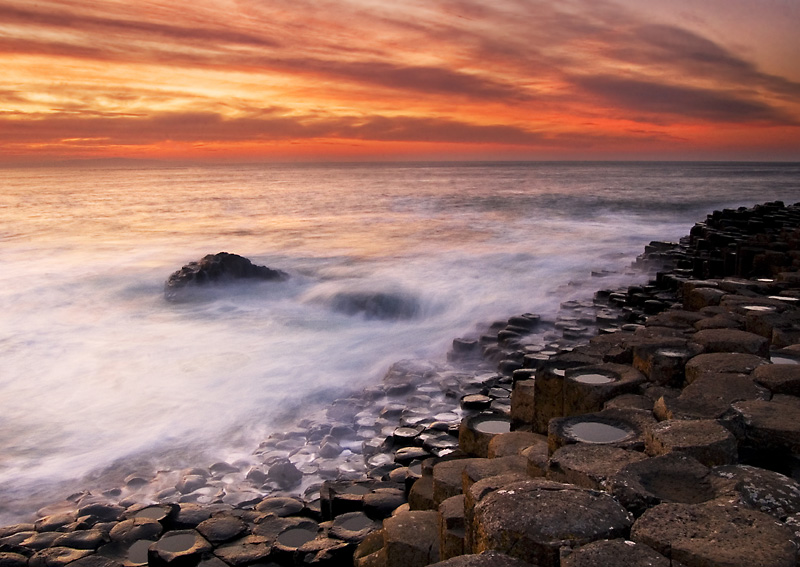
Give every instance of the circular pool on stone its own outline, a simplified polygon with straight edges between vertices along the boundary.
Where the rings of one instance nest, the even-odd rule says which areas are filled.
[[[644,449],[643,431],[656,423],[651,414],[637,410],[625,409],[608,409],[599,412],[560,418],[551,420],[548,430],[548,447],[551,453],[563,446],[571,444],[582,443],[600,445],[606,444],[628,449]]]
[[[298,527],[294,528],[291,528],[281,533],[277,538],[276,543],[287,548],[297,548],[310,541],[316,538],[318,534],[318,530],[304,527]]]
[[[741,308],[749,312],[772,312],[777,310],[774,306],[762,305],[743,305]]]
[[[459,431],[459,448],[467,454],[485,458],[488,456],[488,444],[494,436],[511,431],[511,420],[504,413],[484,412],[463,419]]]
[[[578,369],[569,375],[569,379],[579,383],[591,385],[599,385],[611,383],[618,380],[620,376],[607,372],[598,372],[589,370],[585,371]]]
[[[617,396],[628,393],[637,393],[639,384],[645,381],[644,376],[637,370],[632,367],[609,363],[578,367],[567,369],[564,381],[563,391],[564,415],[579,415],[602,410],[605,402]]]
[[[609,423],[598,421],[578,421],[565,429],[565,433],[577,441],[586,443],[597,444],[608,444],[622,441],[632,436],[633,432],[626,427],[621,425],[613,425]]]

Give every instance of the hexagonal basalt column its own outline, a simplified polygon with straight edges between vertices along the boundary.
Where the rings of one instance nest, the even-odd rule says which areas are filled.
[[[645,437],[646,452],[652,456],[664,454],[671,452],[678,452],[690,455],[706,466],[717,466],[737,463],[737,441],[733,434],[715,420],[668,420],[659,423],[648,430]]]
[[[645,382],[645,377],[637,370],[629,366],[609,363],[599,365],[579,367],[566,370],[564,381],[564,415],[569,416],[601,411],[605,402],[621,394],[638,392],[639,386]]]
[[[710,565],[724,565],[730,567],[794,567],[797,548],[793,540],[793,532],[788,526],[778,523],[769,515],[730,504],[724,505],[716,501],[696,505],[672,503],[661,504],[649,510],[635,523],[631,535],[633,541],[644,544],[688,567],[704,567]]]
[[[559,448],[567,444],[580,443],[612,445],[628,449],[640,450],[644,449],[644,431],[656,423],[651,413],[638,410],[616,409],[610,409],[599,412],[551,420],[548,430],[548,448],[551,455]]]
[[[492,438],[498,435],[509,432],[511,427],[511,420],[503,414],[485,412],[463,419],[459,429],[459,447],[465,454],[486,458],[488,454],[488,445]]]
[[[532,480],[506,485],[484,497],[475,507],[474,514],[475,532],[474,551],[496,550],[543,567],[558,567],[560,550],[564,547],[579,546],[593,541],[627,536],[633,517],[609,495],[566,485],[544,484],[540,481]]]

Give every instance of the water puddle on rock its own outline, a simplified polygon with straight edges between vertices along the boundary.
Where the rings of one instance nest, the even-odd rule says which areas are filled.
[[[762,305],[746,305],[742,307],[742,308],[748,311],[759,312],[771,312],[776,310],[775,307]]]
[[[800,360],[791,357],[778,355],[775,355],[770,357],[771,362],[774,364],[795,365],[800,364]]]
[[[360,514],[343,521],[340,525],[343,529],[354,532],[358,532],[373,525],[373,522],[366,515]]]
[[[143,509],[135,513],[134,518],[142,518],[158,520],[159,521],[163,519],[167,516],[167,512],[164,508],[157,506],[151,506]]]
[[[483,420],[475,423],[474,427],[476,431],[489,434],[498,434],[510,432],[511,422],[504,420]]]
[[[583,384],[594,385],[599,385],[611,383],[617,380],[616,376],[598,373],[587,373],[581,374],[572,375],[570,378],[575,381]]]
[[[176,553],[191,549],[196,544],[196,537],[191,534],[178,534],[176,535],[168,535],[162,538],[158,543],[158,547],[163,550]]]
[[[316,538],[318,532],[302,528],[293,528],[295,529],[290,529],[280,534],[277,539],[278,543],[286,547],[295,548],[299,547],[308,542]]]
[[[372,491],[369,487],[361,485],[352,485],[340,491],[341,494],[356,495],[364,495],[369,493]]]
[[[584,421],[570,425],[565,432],[571,437],[582,442],[604,444],[617,442],[625,439],[633,433],[625,428],[611,425],[606,423],[590,421]]]
[[[134,565],[146,565],[148,562],[148,549],[154,542],[150,540],[138,540],[129,547],[127,557],[128,563]]]

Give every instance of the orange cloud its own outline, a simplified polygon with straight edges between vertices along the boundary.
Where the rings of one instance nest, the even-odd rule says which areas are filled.
[[[499,0],[490,6],[471,0],[443,0],[404,4],[359,0],[187,1],[57,0],[0,0],[0,61],[6,73],[0,79],[0,159],[91,155],[249,158],[349,156],[366,158],[422,155],[447,159],[457,156],[519,159],[615,157],[740,157],[753,155],[800,160],[800,77],[766,72],[770,62],[751,60],[739,45],[723,45],[692,23],[655,23],[642,8],[638,12],[619,4],[582,0],[561,4],[530,0]],[[774,39],[799,43],[796,37]]]

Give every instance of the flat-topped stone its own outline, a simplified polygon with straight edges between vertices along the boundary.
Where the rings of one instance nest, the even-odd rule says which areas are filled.
[[[732,373],[735,374],[750,374],[758,367],[769,363],[764,357],[747,354],[737,353],[706,353],[695,356],[686,362],[685,369],[686,382],[690,384],[697,379],[706,374]]]
[[[621,471],[607,480],[607,488],[612,495],[634,515],[639,516],[647,509],[664,502],[699,503],[716,498],[719,494],[720,486],[715,483],[715,477],[710,476],[710,469],[689,456],[676,453],[670,453],[665,455],[650,458],[626,465]]]
[[[439,544],[438,513],[434,511],[412,511],[398,514],[385,520],[383,526],[384,547],[386,551],[386,567],[422,567],[439,561]]]
[[[547,439],[545,435],[524,431],[511,431],[511,432],[498,435],[492,438],[488,447],[488,457],[491,458],[501,457],[521,454],[524,449],[538,444],[547,443]]]
[[[694,328],[699,331],[709,329],[733,329],[744,330],[745,324],[741,319],[730,313],[718,314],[701,319],[694,324]]]
[[[786,394],[796,396],[800,396],[800,364],[766,364],[755,369],[752,375],[755,381],[768,389],[775,394]]]
[[[244,534],[248,529],[247,524],[239,518],[232,515],[225,514],[212,517],[199,524],[196,529],[204,537],[211,543],[221,543],[232,540]]]
[[[561,558],[561,567],[682,567],[646,545],[623,539],[595,541],[572,551]]]
[[[800,407],[792,405],[763,400],[749,400],[735,403],[732,407],[737,416],[737,420],[742,428],[746,442],[750,445],[760,449],[776,449],[789,451],[793,453],[800,453]]]
[[[761,400],[771,397],[768,391],[755,383],[749,376],[726,373],[705,374],[685,388],[677,398],[671,398],[663,397],[657,401],[654,407],[654,413],[659,420],[682,419],[718,419],[727,413],[733,403],[743,400]]]
[[[66,565],[92,554],[92,550],[81,550],[65,547],[60,547],[56,546],[47,548],[36,552],[28,561],[28,567],[66,567]]]
[[[509,432],[511,427],[511,421],[509,417],[502,414],[491,412],[484,412],[463,419],[459,428],[459,439],[458,444],[461,451],[472,456],[486,458],[488,454],[488,445],[492,438],[498,435]]]
[[[475,534],[474,551],[496,550],[543,567],[558,567],[560,549],[565,546],[583,545],[593,541],[628,536],[633,517],[609,495],[566,485],[544,484],[540,481],[531,480],[507,485],[489,494],[476,504],[474,512]]]
[[[706,352],[742,353],[765,357],[769,355],[769,340],[763,336],[735,329],[707,329],[696,332],[692,338],[692,341],[702,346]]]
[[[735,436],[715,420],[667,420],[659,423],[648,429],[645,435],[645,450],[648,455],[655,456],[673,452],[679,452],[690,455],[703,464],[710,467],[737,463],[737,442]]]
[[[492,492],[501,488],[506,485],[531,479],[526,475],[518,472],[509,474],[486,478],[473,484],[464,495],[465,527],[465,539],[464,548],[465,552],[474,552],[474,532],[475,528],[474,519],[474,512],[475,506],[479,501]],[[539,479],[543,482],[548,482],[543,479]]]
[[[732,492],[738,494],[741,502],[755,509],[768,514],[781,521],[785,521],[788,516],[800,513],[800,484],[793,479],[773,471],[746,465],[730,465],[713,468],[712,474],[732,482]]]
[[[453,496],[463,493],[463,473],[465,469],[470,463],[483,461],[489,459],[470,458],[465,459],[457,459],[440,462],[434,465],[433,470],[433,492],[434,510],[445,500]]]
[[[648,510],[636,521],[631,532],[631,540],[647,545],[667,557],[688,567],[704,567],[714,565],[730,567],[794,567],[797,549],[793,539],[794,534],[788,526],[779,523],[767,514],[733,505],[715,501],[699,504],[664,503]]]
[[[555,451],[549,461],[546,477],[550,480],[571,484],[589,489],[602,490],[605,482],[608,478],[618,473],[622,468],[631,463],[646,459],[646,455],[640,452],[627,450],[608,445],[594,445],[583,443],[564,445]]]
[[[633,350],[633,365],[646,376],[648,381],[661,386],[681,387],[685,379],[685,366],[688,361],[702,352],[702,347],[687,340],[673,339],[665,339],[636,345]]]
[[[621,394],[638,392],[639,386],[645,382],[645,377],[632,366],[609,363],[602,364],[572,368],[565,371],[563,391],[564,401],[564,415],[568,416],[601,411],[605,402]]]
[[[479,554],[472,554],[455,557],[433,564],[429,567],[537,567],[531,564],[502,553],[494,551],[486,551]]]
[[[655,402],[643,394],[622,394],[624,395],[617,396],[609,400],[603,405],[603,409],[632,409],[646,411],[652,411],[654,403]]]
[[[149,547],[148,552],[148,565],[156,567],[164,567],[171,566],[180,567],[197,563],[203,554],[211,551],[212,545],[195,530],[176,530],[167,533]]]
[[[683,305],[686,310],[693,311],[698,311],[706,307],[720,305],[721,301],[727,294],[727,292],[717,289],[709,287],[698,287],[691,289],[684,289],[683,296]]]
[[[548,447],[550,456],[559,448],[567,444],[580,443],[612,445],[627,449],[644,450],[644,431],[656,422],[651,413],[638,410],[610,409],[578,416],[560,418],[551,420],[548,430]]]
[[[462,476],[462,490],[465,494],[474,483],[488,477],[514,473],[526,474],[527,460],[524,456],[518,455],[512,455],[505,457],[501,457],[490,459],[481,459],[472,461],[463,469]]]

